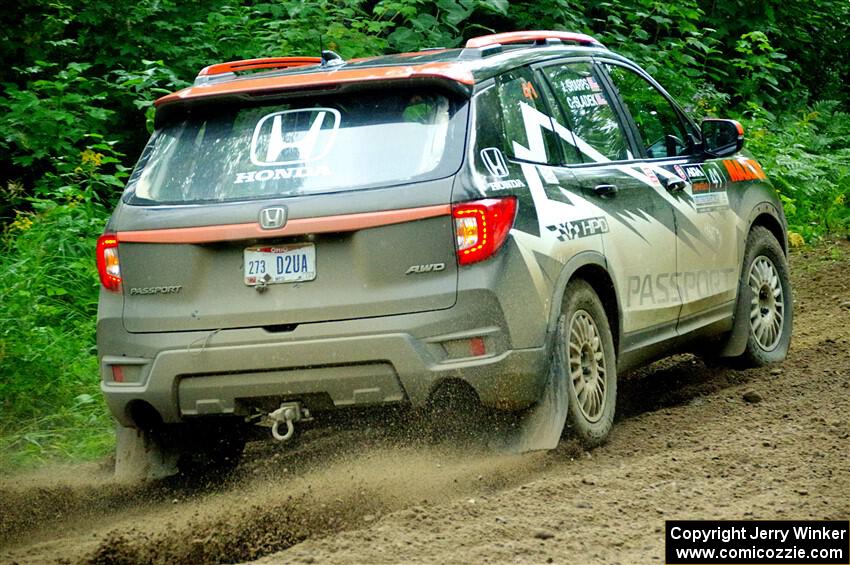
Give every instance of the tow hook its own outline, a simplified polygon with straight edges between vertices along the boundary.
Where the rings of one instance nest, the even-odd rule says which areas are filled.
[[[309,412],[306,408],[303,408],[299,402],[290,402],[286,403],[282,403],[278,409],[270,413],[268,416],[272,422],[272,434],[275,439],[279,441],[286,441],[292,438],[295,430],[294,423],[300,421],[305,421],[311,419]],[[287,428],[286,433],[282,434],[278,431],[281,423],[285,423]]]

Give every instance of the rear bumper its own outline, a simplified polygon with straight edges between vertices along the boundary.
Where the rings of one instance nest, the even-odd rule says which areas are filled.
[[[190,417],[239,413],[243,400],[313,397],[326,409],[406,403],[421,406],[445,379],[460,379],[474,387],[484,405],[514,410],[526,407],[540,398],[548,359],[544,347],[512,348],[500,306],[492,294],[482,291],[461,302],[470,306],[439,311],[346,321],[298,325],[292,332],[277,333],[258,328],[211,331],[131,334],[124,330],[120,318],[101,318],[98,323],[98,340],[103,392],[113,414],[124,425],[133,425],[129,407],[136,401],[143,401],[154,408],[166,423],[178,422]],[[468,339],[482,337],[487,348],[484,355],[471,356]],[[112,365],[121,365],[124,382],[115,381]]]

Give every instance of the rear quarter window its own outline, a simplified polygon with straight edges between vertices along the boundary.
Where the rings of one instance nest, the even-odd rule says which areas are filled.
[[[525,67],[503,74],[497,78],[497,89],[506,144],[505,150],[509,156],[525,161],[555,164],[560,160],[558,139],[555,135],[549,111],[544,102],[543,95],[533,80],[531,71]]]

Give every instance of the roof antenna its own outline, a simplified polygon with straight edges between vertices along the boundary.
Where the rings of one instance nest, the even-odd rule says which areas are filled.
[[[322,35],[320,32],[319,37],[321,60],[321,66],[337,66],[345,64],[345,60],[337,53],[331,50],[324,50],[323,45]]]

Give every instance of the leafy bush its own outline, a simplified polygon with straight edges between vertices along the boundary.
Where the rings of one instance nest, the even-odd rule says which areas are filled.
[[[124,173],[118,165],[116,155],[107,156],[97,150],[112,151],[108,145],[96,145],[78,154],[78,163],[72,169],[67,162],[59,166],[61,172],[45,181],[54,185],[53,191],[29,200],[31,211],[19,212],[2,234],[0,259],[0,460],[5,464],[60,455],[86,456],[101,455],[111,444],[110,421],[99,395],[99,378],[94,346],[95,324],[99,283],[93,260],[92,243],[102,231],[109,212],[96,194],[109,186],[121,185]]]
[[[776,118],[759,107],[752,107],[746,124],[749,148],[761,161],[781,195],[791,230],[801,234],[807,241],[827,233],[850,233],[850,118],[850,114],[841,111],[837,101],[821,101],[799,111]]]

